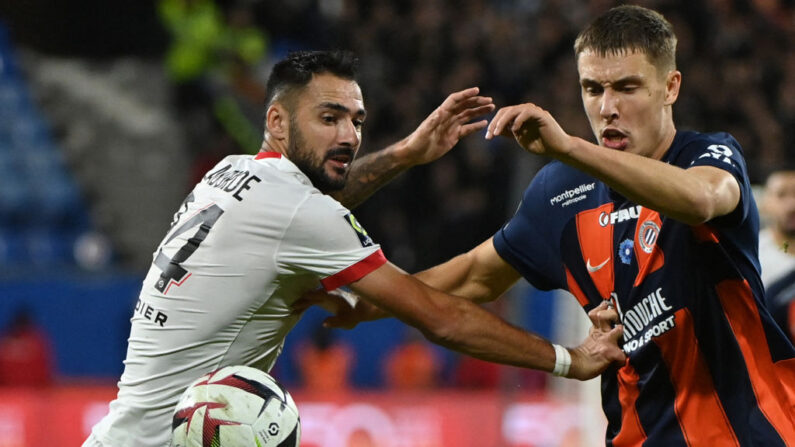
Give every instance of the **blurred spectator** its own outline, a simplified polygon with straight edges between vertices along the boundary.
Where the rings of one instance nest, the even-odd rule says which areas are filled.
[[[297,354],[297,363],[305,390],[323,393],[347,391],[350,387],[349,374],[354,358],[353,352],[349,346],[335,339],[333,330],[327,329],[319,324],[309,340],[298,348]]]
[[[767,305],[777,323],[790,337],[795,343],[795,248],[793,244],[795,240],[795,165],[774,170],[769,176],[765,185],[761,206],[762,215],[768,219],[768,225],[760,233],[759,254],[762,271],[762,280],[766,290]]]
[[[52,384],[53,368],[53,363],[51,343],[46,333],[35,324],[28,310],[22,309],[16,314],[6,331],[0,337],[0,385],[9,386],[43,387]]]
[[[791,270],[789,273],[766,287],[766,298],[768,307],[774,319],[784,332],[789,335],[791,341],[795,344],[795,270]]]
[[[263,31],[255,25],[248,7],[242,4],[233,4],[224,10],[212,0],[162,0],[158,3],[161,20],[173,38],[164,63],[175,87],[176,105],[180,112],[189,148],[194,152],[194,165],[187,185],[192,185],[225,156],[235,153],[253,153],[258,150],[261,139],[261,109],[265,94],[263,83],[256,78],[256,68],[265,58],[267,50],[267,38]]]
[[[419,331],[411,327],[406,327],[405,336],[405,341],[393,349],[384,359],[383,369],[386,387],[396,390],[417,390],[430,389],[436,387],[440,384],[441,364],[433,348],[423,337]]]
[[[766,227],[760,231],[760,261],[762,269],[761,276],[763,282],[766,286],[771,284],[791,271],[795,269],[795,214],[795,165],[791,167],[781,168],[771,172],[765,184],[760,209],[762,217],[767,221]]]

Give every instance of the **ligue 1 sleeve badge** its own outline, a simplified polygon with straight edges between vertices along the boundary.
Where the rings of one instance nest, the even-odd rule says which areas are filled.
[[[362,226],[350,212],[344,216],[345,221],[352,227],[360,241],[361,245],[364,247],[370,246],[374,244],[372,238],[368,235],[366,231]]]

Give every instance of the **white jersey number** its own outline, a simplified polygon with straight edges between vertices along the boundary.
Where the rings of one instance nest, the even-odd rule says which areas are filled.
[[[175,230],[168,238],[163,245],[164,246],[177,236],[199,225],[198,231],[176,252],[173,258],[169,258],[164,254],[162,247],[153,263],[163,271],[154,287],[163,294],[171,283],[181,283],[187,276],[189,272],[180,265],[192,255],[207,236],[215,223],[224,212],[216,203],[201,211]],[[185,201],[190,202],[193,198],[191,194]]]

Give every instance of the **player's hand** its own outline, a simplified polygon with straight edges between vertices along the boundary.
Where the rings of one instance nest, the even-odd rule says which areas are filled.
[[[305,294],[292,305],[293,312],[301,313],[313,305],[321,307],[334,315],[325,319],[323,323],[324,327],[350,329],[354,328],[358,323],[372,320],[386,316],[380,309],[360,299],[356,296],[348,292],[337,291],[327,292],[323,290],[313,290]]]
[[[603,301],[600,305],[590,311],[588,315],[592,323],[588,337],[577,347],[570,351],[572,358],[572,363],[568,377],[584,380],[590,379],[600,374],[612,364],[620,365],[626,363],[626,356],[618,344],[623,334],[623,326],[619,324],[618,314],[613,308],[608,306],[608,301]]]
[[[491,139],[496,135],[515,139],[521,147],[532,153],[553,157],[567,152],[571,138],[559,125],[549,112],[531,103],[517,105],[500,108],[489,124],[486,133],[486,139]]]
[[[495,109],[492,98],[478,95],[479,87],[473,87],[450,94],[441,105],[430,114],[404,141],[402,157],[412,166],[431,162],[444,155],[464,137],[485,128],[488,123],[486,119],[475,122],[470,121],[491,112]]]

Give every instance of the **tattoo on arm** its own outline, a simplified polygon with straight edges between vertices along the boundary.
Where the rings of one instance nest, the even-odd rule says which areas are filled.
[[[344,189],[330,194],[347,208],[352,209],[359,205],[379,189],[405,170],[406,166],[398,162],[392,151],[385,149],[365,156],[355,161],[352,166]]]

